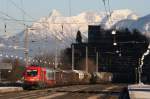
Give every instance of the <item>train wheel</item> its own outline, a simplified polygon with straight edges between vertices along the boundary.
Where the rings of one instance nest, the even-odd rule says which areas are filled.
[[[44,89],[46,87],[44,83],[43,82],[39,82],[38,85],[38,86],[40,89]]]
[[[23,89],[25,90],[29,90],[29,86],[27,85],[23,85]]]

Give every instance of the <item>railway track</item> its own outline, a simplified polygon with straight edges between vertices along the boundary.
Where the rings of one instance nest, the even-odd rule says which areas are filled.
[[[67,86],[52,88],[45,89],[41,90],[37,90],[25,91],[14,93],[10,93],[0,94],[0,99],[31,99],[118,99],[121,89],[127,85],[121,85],[105,84],[97,84],[95,85],[79,85]]]

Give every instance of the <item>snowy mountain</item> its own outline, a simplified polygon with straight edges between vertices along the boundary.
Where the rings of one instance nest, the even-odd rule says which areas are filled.
[[[141,17],[136,20],[131,19],[133,20],[126,19],[128,20],[122,20],[116,23],[113,27],[116,27],[118,29],[123,28],[127,28],[131,30],[136,29],[138,30],[144,35],[150,39],[150,15],[146,15],[148,16]]]
[[[63,16],[59,11],[55,10],[52,11],[48,16],[44,17],[33,23],[31,27],[28,29],[29,37],[29,48],[30,56],[35,56],[33,55],[51,52],[56,52],[56,48],[57,46],[59,50],[64,48],[69,47],[72,42],[75,42],[75,39],[77,31],[80,30],[82,34],[83,41],[86,42],[88,37],[88,25],[102,25],[105,29],[114,28],[121,28],[123,27],[136,28],[140,29],[143,33],[148,32],[150,31],[150,24],[149,19],[150,21],[150,17],[149,15],[144,17],[138,18],[138,17],[135,13],[130,10],[126,9],[122,10],[115,10],[111,13],[109,19],[105,12],[101,12],[87,11],[79,14],[75,16]],[[23,54],[24,48],[24,32],[21,32],[14,36],[8,38],[4,38],[4,39],[1,44],[0,42],[0,47],[5,47],[8,49],[4,52],[10,53],[10,49],[11,47],[12,52],[16,54]]]
[[[135,28],[142,32],[143,35],[145,35],[150,38],[150,15],[149,15],[142,17],[138,19],[138,20],[133,23],[131,28]]]
[[[110,28],[118,22],[124,20],[137,20],[138,18],[138,16],[130,10],[126,9],[122,10],[118,10],[112,11],[110,15],[109,16],[105,16],[105,18],[100,22],[103,23],[104,23],[104,27],[107,29],[109,29]]]
[[[105,28],[107,29],[110,28],[119,21],[122,20],[128,19],[133,20],[135,20],[139,17],[131,11],[126,9],[124,10],[116,10],[111,13],[111,17],[109,19],[108,16],[104,13],[106,12],[99,12],[101,13],[95,12],[90,11],[84,12],[76,16],[67,17],[63,16],[62,15],[61,13],[56,10],[53,10],[48,17],[41,18],[40,20],[34,23],[33,24],[31,28],[37,29],[31,32],[32,35],[36,36],[35,39],[37,39],[40,37],[41,40],[41,37],[45,38],[45,36],[51,37],[63,42],[64,43],[69,44],[75,41],[76,34],[78,30],[80,30],[82,34],[84,42],[85,41],[86,41],[88,34],[88,25],[96,25],[100,24]],[[40,35],[42,36],[39,36]]]
[[[48,17],[41,18],[40,20],[34,23],[33,24],[31,28],[37,29],[33,31],[32,32],[31,34],[36,36],[37,35],[36,39],[39,38],[39,34],[41,35],[40,38],[41,40],[41,37],[45,38],[45,36],[52,37],[54,39],[56,39],[63,42],[63,43],[67,43],[67,45],[73,42],[74,42],[76,34],[76,33],[79,29],[82,33],[84,39],[88,38],[87,37],[87,35],[88,25],[93,24],[99,24],[100,21],[103,16],[104,18],[104,14],[102,15],[99,14],[94,12],[85,12],[80,14],[76,16],[66,17],[61,15],[58,11],[54,10]]]

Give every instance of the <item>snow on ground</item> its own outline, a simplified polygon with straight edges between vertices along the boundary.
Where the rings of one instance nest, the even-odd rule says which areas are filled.
[[[21,87],[12,87],[8,86],[10,87],[0,87],[0,93],[11,92],[22,91],[24,89]]]

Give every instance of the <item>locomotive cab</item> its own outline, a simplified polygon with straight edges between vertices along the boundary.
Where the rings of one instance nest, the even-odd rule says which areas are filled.
[[[39,73],[37,69],[29,69],[27,70],[25,76],[26,74],[25,79],[25,81],[31,81],[32,82],[39,81],[39,74],[37,73]]]
[[[29,67],[27,67],[25,72],[24,79],[24,86],[27,87],[31,87],[29,88],[36,86],[38,86],[39,82],[41,82],[43,78],[44,81],[43,75],[42,77],[41,74],[42,72],[44,76],[44,72],[41,68],[37,67],[31,66]]]
[[[27,89],[27,87],[30,88],[35,88],[33,87],[38,88],[36,87],[40,88],[44,88],[46,87],[53,86],[55,84],[54,73],[55,73],[53,69],[45,68],[46,67],[32,66],[28,66],[26,69],[24,77],[24,89]]]

